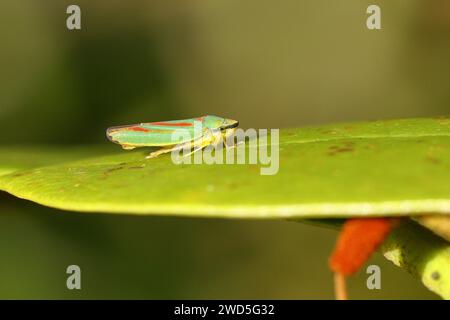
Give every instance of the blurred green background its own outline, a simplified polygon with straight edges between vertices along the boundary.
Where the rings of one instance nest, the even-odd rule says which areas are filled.
[[[214,114],[240,120],[242,127],[276,128],[343,121],[448,115],[450,103],[450,2],[446,0],[342,1],[306,0],[126,1],[60,1],[5,0],[0,2],[0,143],[5,150],[10,145],[51,145],[106,144],[105,127],[138,122],[188,118],[205,114]],[[0,193],[0,298],[287,298],[333,298],[332,277],[327,267],[327,257],[333,247],[336,232],[306,225],[281,221],[245,221],[119,216],[65,212],[39,206]],[[405,272],[376,256],[370,261],[382,267],[382,291],[366,290],[364,270],[349,283],[351,298],[425,299],[436,298]],[[82,291],[66,290],[66,266],[76,264],[82,268]],[[378,4],[382,11],[382,30],[370,31],[365,26],[368,4]],[[81,8],[82,30],[69,31],[66,27],[66,7],[77,3]]]

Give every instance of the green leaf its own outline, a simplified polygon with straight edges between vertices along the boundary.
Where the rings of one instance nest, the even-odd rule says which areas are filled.
[[[108,152],[112,153],[113,150],[107,146],[97,146],[71,147],[63,146],[55,147],[43,146],[39,147],[33,146],[23,146],[19,147],[15,146],[13,147],[3,147],[0,151],[0,175],[4,175],[15,171],[61,163],[102,154]]]
[[[280,145],[279,173],[269,176],[260,174],[260,165],[175,165],[168,154],[152,159],[145,159],[145,151],[123,152],[117,155],[89,158],[84,160],[16,172],[0,177],[0,188],[14,195],[46,205],[68,210],[147,214],[162,214],[215,217],[252,218],[318,218],[333,217],[407,215],[430,213],[448,214],[450,210],[450,123],[449,119],[413,119],[280,130]],[[73,157],[77,158],[77,151],[73,150]]]
[[[450,119],[407,119],[280,130],[279,146],[279,172],[274,175],[261,175],[260,169],[266,165],[175,165],[168,154],[152,159],[145,159],[146,151],[140,150],[99,157],[87,157],[76,148],[56,154],[30,154],[30,162],[21,160],[9,167],[2,165],[3,173],[12,172],[0,176],[0,189],[20,197],[45,205],[70,210],[96,212],[241,218],[301,219],[308,218],[339,218],[373,216],[407,216],[427,214],[450,214]],[[449,254],[448,242],[407,225],[393,232],[382,250],[388,258],[417,276],[433,291],[448,299],[450,284],[448,270]],[[84,160],[64,162],[67,158]]]

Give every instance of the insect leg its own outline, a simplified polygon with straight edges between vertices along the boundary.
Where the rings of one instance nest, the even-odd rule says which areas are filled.
[[[170,152],[175,148],[172,146],[168,147],[161,148],[157,150],[152,152],[147,156],[146,155],[146,159],[154,158],[162,154]]]
[[[152,152],[146,157],[147,159],[156,157],[162,154],[170,152],[179,150],[188,147],[189,149],[192,147],[193,141],[187,141],[187,142],[162,148],[153,152]]]
[[[192,141],[192,145],[194,149],[194,150],[185,155],[183,155],[183,157],[187,157],[200,150],[217,141],[217,137],[216,134],[212,133],[208,128],[205,132],[204,136],[201,137],[196,140]]]
[[[162,154],[186,148],[194,148],[194,150],[182,156],[187,157],[211,144],[216,142],[220,142],[221,137],[217,137],[217,133],[211,132],[211,130],[207,129],[202,137],[195,140],[168,147],[164,147],[151,153],[146,157],[147,159],[154,158]]]

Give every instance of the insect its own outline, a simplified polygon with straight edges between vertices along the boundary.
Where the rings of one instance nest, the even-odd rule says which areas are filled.
[[[206,115],[201,117],[188,119],[145,123],[111,127],[107,129],[106,135],[109,140],[120,145],[127,150],[133,149],[139,147],[161,147],[160,149],[150,153],[146,158],[153,158],[172,151],[187,148],[193,148],[193,150],[189,155],[209,145],[227,141],[227,137],[233,135],[239,123],[238,121],[211,115]],[[185,137],[180,140],[173,139],[178,133]]]

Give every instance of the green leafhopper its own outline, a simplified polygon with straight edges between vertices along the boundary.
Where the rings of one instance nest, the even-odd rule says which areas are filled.
[[[109,140],[120,145],[125,149],[129,150],[139,147],[160,147],[162,148],[149,154],[146,158],[152,158],[171,151],[188,147],[194,148],[194,152],[200,150],[209,145],[222,141],[226,141],[227,136],[232,135],[239,122],[235,120],[210,115],[206,115],[201,117],[188,119],[135,124],[107,128],[106,135]],[[178,133],[189,133],[184,137],[190,137],[183,140],[175,140],[173,136],[179,136]],[[202,131],[195,130],[196,124],[201,124]]]

